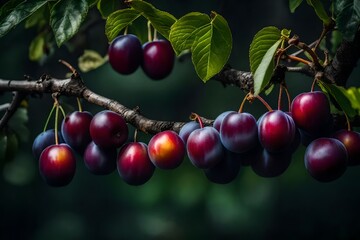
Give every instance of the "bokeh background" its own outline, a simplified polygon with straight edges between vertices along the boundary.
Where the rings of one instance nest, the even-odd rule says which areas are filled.
[[[290,166],[283,175],[275,178],[263,178],[258,176],[248,167],[243,167],[235,181],[226,185],[218,185],[208,181],[202,171],[192,166],[187,158],[179,168],[169,171],[157,169],[150,182],[138,187],[129,186],[121,180],[117,172],[104,176],[95,176],[88,172],[79,156],[76,175],[70,185],[60,188],[53,188],[46,185],[39,176],[37,161],[31,154],[32,141],[42,130],[53,103],[49,96],[29,99],[29,117],[27,125],[30,131],[29,142],[20,142],[20,148],[14,160],[1,164],[0,181],[0,239],[66,240],[71,239],[266,239],[360,239],[360,167],[350,167],[340,179],[329,183],[319,183],[308,175],[303,163],[304,147],[300,147],[294,156]],[[176,62],[172,75],[161,81],[152,81],[145,76],[141,69],[129,76],[122,76],[114,72],[108,64],[82,75],[87,86],[98,93],[116,100],[130,108],[139,106],[142,114],[150,118],[161,120],[187,121],[190,113],[195,112],[205,117],[213,119],[222,112],[229,110],[237,110],[244,96],[243,92],[235,87],[223,87],[219,82],[211,81],[205,84],[198,78],[189,57]],[[305,42],[310,43],[319,36],[322,25],[308,5],[302,4],[294,14],[290,13],[287,0],[272,1],[254,0],[250,1],[220,0],[197,1],[183,0],[151,1],[156,7],[171,12],[176,18],[192,11],[208,13],[213,10],[223,15],[228,22],[233,34],[233,49],[229,62],[236,69],[249,70],[248,51],[253,35],[263,27],[271,25],[290,29]],[[64,78],[68,70],[57,62],[61,57],[77,67],[77,59],[85,49],[93,49],[105,56],[108,44],[104,34],[104,21],[98,21],[55,52],[44,64],[28,61],[28,47],[37,32],[19,26],[0,40],[0,79],[23,79],[24,73],[37,80],[44,73],[59,78]],[[291,95],[295,96],[299,91],[309,91],[312,79],[301,74],[286,74]],[[255,102],[245,106],[245,110],[258,117],[267,110],[260,104]],[[60,101],[70,109],[76,109],[76,99],[63,97]],[[360,72],[358,67],[351,76],[347,85],[358,85]],[[277,94],[277,90],[265,98],[272,106],[276,106]],[[83,102],[85,109],[95,114],[103,109]],[[97,11],[91,11],[87,20],[92,21],[99,18]],[[140,133],[139,140],[147,142],[151,136]],[[1,96],[2,103],[12,96],[6,94]]]

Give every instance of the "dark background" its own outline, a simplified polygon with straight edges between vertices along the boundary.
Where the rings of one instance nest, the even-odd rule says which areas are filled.
[[[31,99],[28,106],[29,116],[28,126],[31,132],[28,143],[21,142],[21,149],[13,161],[4,165],[0,176],[0,239],[37,239],[41,240],[90,239],[241,239],[358,239],[360,235],[360,207],[359,167],[349,168],[341,178],[331,183],[320,183],[308,176],[303,163],[304,146],[298,149],[288,170],[280,177],[270,179],[258,177],[249,167],[243,167],[235,181],[226,185],[211,184],[202,172],[191,165],[187,158],[179,168],[169,171],[157,169],[151,180],[143,186],[135,187],[126,185],[116,172],[107,176],[95,176],[87,171],[79,158],[76,175],[70,185],[62,188],[52,188],[46,185],[39,176],[37,162],[31,155],[32,140],[41,132],[53,103],[50,97],[45,95],[40,99]],[[83,73],[82,77],[89,88],[100,94],[116,100],[130,108],[140,107],[142,114],[152,119],[186,121],[191,111],[212,119],[226,110],[237,110],[244,96],[240,89],[233,87],[224,87],[216,81],[209,81],[206,85],[197,77],[190,59],[176,62],[172,75],[162,81],[153,81],[147,78],[140,69],[130,76],[122,76],[114,72],[108,64],[88,73]],[[250,1],[212,0],[204,1],[173,0],[169,1],[150,1],[158,8],[168,11],[178,18],[191,11],[209,13],[213,10],[223,15],[228,22],[233,34],[233,49],[229,63],[236,69],[249,70],[248,50],[253,35],[263,27],[271,25],[290,29],[305,42],[310,43],[319,36],[322,26],[312,9],[304,3],[293,15],[289,12],[288,1],[269,1],[254,0]],[[63,46],[42,65],[28,61],[28,47],[37,32],[19,26],[0,40],[0,79],[22,79],[25,73],[37,79],[44,73],[63,79],[68,70],[56,62],[61,57],[75,66],[84,49],[94,49],[105,55],[108,44],[104,34],[104,22],[100,22],[73,39],[70,45]],[[301,91],[309,91],[312,79],[301,74],[286,74],[292,96]],[[245,106],[246,110],[258,117],[265,112],[265,107],[256,102]],[[355,69],[349,80],[348,85],[358,85],[359,69]],[[277,98],[277,90],[265,99],[275,108]],[[76,110],[76,100],[64,97],[62,102]],[[95,113],[103,109],[84,103],[84,109]],[[91,11],[87,20],[99,17],[97,11]],[[147,142],[151,136],[140,134],[139,140]],[[2,101],[9,100],[10,96],[2,96]]]

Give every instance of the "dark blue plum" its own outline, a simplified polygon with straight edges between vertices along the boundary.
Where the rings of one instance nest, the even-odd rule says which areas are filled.
[[[55,143],[55,130],[53,129],[49,129],[39,134],[35,139],[32,146],[32,150],[33,156],[37,159],[39,159],[42,152],[45,148],[51,145],[54,145]],[[59,143],[64,143],[64,141],[62,137],[60,132],[58,130],[58,135]]]
[[[220,132],[221,124],[224,118],[230,113],[237,113],[234,111],[226,111],[222,113],[216,117],[213,123],[213,127]]]
[[[241,113],[233,112],[235,113],[230,113],[226,115],[222,122],[220,130],[220,135],[222,144],[229,150],[233,152],[239,153],[243,153],[248,151],[256,147],[258,140],[258,130],[255,118],[251,114],[247,113]]]
[[[285,172],[285,171],[289,166],[291,162],[292,155],[291,151],[286,151],[278,153],[273,153],[266,151],[268,150],[263,149],[261,156],[251,163],[251,166],[253,170],[258,176],[270,178],[271,177],[275,177],[279,176]]]
[[[193,132],[195,130],[200,128],[200,124],[198,122],[192,121],[191,122],[187,122],[180,130],[179,132],[179,136],[181,137],[185,144],[186,144],[188,138],[192,131]]]
[[[97,146],[94,142],[90,142],[86,149],[85,150],[83,157],[86,168],[92,173],[96,175],[106,175],[112,173],[116,168],[117,155],[117,151],[116,148],[108,148],[104,149]]]
[[[208,126],[206,127],[194,130],[188,137],[187,145],[187,151],[189,158],[193,165],[199,168],[204,169],[210,168],[214,166],[222,160],[225,156],[224,147],[223,149],[218,131],[212,127]]]
[[[241,164],[241,155],[236,153],[231,152],[227,150],[225,150],[225,157],[217,164],[213,167],[204,170],[205,175],[209,181],[219,184],[226,184],[232,182],[237,176],[239,172]]]

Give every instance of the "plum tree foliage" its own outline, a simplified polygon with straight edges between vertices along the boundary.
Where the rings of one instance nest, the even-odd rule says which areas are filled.
[[[140,66],[146,73],[152,72],[153,79],[159,80],[170,74],[173,56],[178,57],[189,54],[199,80],[205,83],[209,81],[218,81],[225,85],[237,86],[247,94],[239,110],[241,115],[244,102],[259,100],[263,102],[270,112],[273,111],[260,96],[269,95],[274,88],[280,87],[279,100],[283,92],[287,93],[289,105],[291,101],[284,76],[290,72],[307,75],[313,78],[312,91],[317,84],[332,104],[330,119],[335,128],[344,128],[345,122],[349,131],[359,123],[360,105],[359,88],[345,85],[360,56],[360,2],[351,0],[333,0],[325,4],[320,0],[289,0],[289,11],[294,12],[301,4],[308,5],[308,10],[314,12],[323,26],[318,38],[311,43],[304,43],[293,29],[280,29],[276,26],[268,26],[258,30],[249,47],[249,71],[242,71],[231,68],[229,60],[233,43],[232,32],[225,18],[215,11],[208,13],[190,12],[178,18],[146,1],[136,0],[117,1],[113,0],[11,0],[0,6],[0,38],[22,23],[26,29],[34,28],[38,33],[29,46],[29,58],[33,61],[43,62],[47,60],[46,56],[73,38],[85,24],[89,10],[97,9],[101,15],[105,26],[105,34],[111,47],[107,56],[102,56],[93,50],[86,50],[79,60],[79,67],[82,72],[90,71],[110,62],[114,69],[121,68],[127,63],[119,63],[122,57],[130,58],[136,55],[135,64],[127,74],[131,74]],[[57,119],[66,114],[58,101],[63,95],[77,98],[79,105],[79,112],[82,112],[80,99],[99,106],[113,112],[140,131],[154,135],[169,130],[175,135],[186,123],[177,121],[163,121],[150,119],[114,100],[98,94],[87,87],[77,70],[64,60],[60,60],[72,73],[71,77],[64,79],[57,79],[44,75],[37,81],[26,79],[17,81],[0,79],[0,92],[13,92],[13,100],[0,106],[3,113],[0,123],[0,159],[12,159],[20,140],[27,139],[28,132],[26,103],[24,100],[36,93],[51,94],[54,100],[54,106],[50,114],[54,111]],[[276,147],[276,153],[258,148],[258,143],[250,144],[249,150],[258,149],[256,156],[257,165],[252,166],[264,176],[276,176],[269,172],[274,158],[291,158],[292,151],[282,154],[282,147]],[[280,136],[291,136],[290,143],[283,140],[283,145],[291,149],[292,142],[301,135],[302,142],[308,136],[312,139],[325,136],[314,136],[300,127],[300,135],[297,128],[302,120],[309,124],[307,119],[301,119],[303,113],[294,110],[287,115],[277,112],[273,114],[291,122],[288,127],[293,132]],[[226,130],[233,134],[240,126],[233,130],[228,130],[231,126],[230,116],[224,116],[227,124],[216,130],[212,126],[213,120],[193,114],[192,120],[199,122],[201,127],[210,126],[213,133],[221,140],[233,145],[233,137],[227,139]],[[272,128],[280,130],[279,120],[267,116],[257,121],[268,129],[257,129],[274,144]],[[131,54],[132,42],[128,42],[126,49],[122,48],[125,43],[115,46],[120,36],[135,36],[124,40],[139,38],[143,49],[150,49],[146,54],[146,62],[142,57],[137,43],[137,54]],[[205,129],[196,131],[202,144],[192,143],[190,153],[201,152],[200,161],[206,162],[206,155],[209,149],[198,149],[208,147],[209,142],[200,135]],[[139,177],[130,162],[121,167],[122,174],[128,176],[130,182],[143,184],[144,180]],[[239,159],[233,155],[236,149],[229,150],[220,145],[214,147],[224,159]],[[213,175],[218,171],[214,162],[211,169],[206,170],[208,178],[221,183],[228,182]],[[226,176],[235,165],[238,170],[239,164],[233,164],[229,161],[221,165],[221,176]],[[153,158],[164,159],[169,158],[173,152],[167,157],[155,151],[156,147],[152,146],[148,151]],[[171,144],[176,141],[159,139],[164,149],[180,148]],[[60,143],[60,137],[52,132],[55,137],[55,145]],[[162,73],[161,67],[169,63],[166,73]],[[162,46],[164,42],[169,43],[165,54]],[[78,127],[72,126],[70,121],[68,128],[75,132]],[[142,156],[146,153],[145,144],[141,144]],[[55,181],[57,185],[62,185],[61,176]],[[323,179],[328,179],[327,172],[321,172]],[[78,135],[71,131],[64,139],[68,137]],[[241,158],[250,158],[241,150]],[[189,132],[191,140],[196,138]],[[147,161],[147,157],[143,157],[141,162]],[[118,161],[125,161],[123,155]],[[55,132],[60,129],[55,124]],[[92,140],[87,138],[86,145]],[[159,160],[158,164],[167,164]],[[166,54],[166,61],[161,60]],[[107,140],[114,137],[110,134]],[[138,26],[146,24],[145,28]],[[99,149],[96,154],[102,154]],[[70,181],[67,176],[66,184]],[[82,146],[83,152],[86,146]]]

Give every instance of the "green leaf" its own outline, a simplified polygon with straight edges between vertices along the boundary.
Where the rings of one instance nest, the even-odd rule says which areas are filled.
[[[274,56],[282,40],[281,39],[276,42],[267,50],[260,63],[256,69],[255,73],[253,74],[254,82],[254,96],[257,96],[265,87],[269,82],[272,76],[275,65],[274,60]]]
[[[99,0],[97,3],[97,8],[101,14],[104,19],[106,19],[110,14],[114,12],[120,8],[120,1],[118,0]]]
[[[344,112],[345,112],[348,117],[353,117],[357,114],[355,110],[352,106],[351,102],[348,96],[347,91],[345,88],[332,84],[328,84],[323,82],[319,82],[319,86],[323,89],[325,89],[327,93],[331,95],[336,101]]]
[[[281,32],[278,28],[271,26],[269,26],[262,29],[259,32],[258,31],[254,37],[250,46],[249,54],[250,62],[250,68],[253,75],[269,48],[275,44],[281,37]]]
[[[338,27],[340,31],[343,35],[344,39],[351,41],[353,40],[358,28],[359,28],[360,22],[360,1],[356,0],[339,0],[335,1],[335,12],[337,13],[336,22]]]
[[[209,16],[205,14],[197,12],[192,12],[185,15],[178,20],[172,25],[171,30],[169,35],[169,39],[177,55],[178,55],[183,51],[191,48],[194,42],[198,37],[198,33],[201,28],[209,23]]]
[[[10,8],[2,9],[2,16],[0,22],[0,37],[2,37],[8,33],[9,31],[15,27],[21,22],[35,12],[45,4],[49,1],[46,0],[30,0],[22,2],[21,3],[15,6],[11,6],[14,8]]]
[[[161,35],[167,39],[169,39],[169,35],[171,26],[175,23],[177,19],[174,16],[167,12],[159,10],[149,3],[139,0],[131,0],[127,2],[130,4],[129,5],[134,9],[140,12],[146,19],[150,21],[152,25]]]
[[[231,31],[225,19],[220,15],[212,11],[211,19],[208,17],[207,21],[202,20],[203,24],[200,28],[196,34],[197,37],[193,44],[191,48],[192,56],[192,61],[196,71],[199,77],[205,82],[207,81],[221,70],[227,62],[231,52],[232,46],[232,38]]]
[[[294,13],[297,7],[301,4],[303,0],[289,0],[289,8],[292,14],[293,13]]]
[[[330,41],[332,45],[331,50],[332,53],[335,53],[340,45],[343,39],[341,32],[337,30],[333,30],[335,31],[332,31],[332,33]]]
[[[308,5],[312,6],[314,8],[315,12],[319,18],[321,21],[322,19],[323,24],[328,26],[329,25],[331,24],[332,20],[330,16],[329,16],[325,10],[323,5],[321,1],[322,0],[307,0]]]
[[[346,90],[346,94],[348,98],[351,103],[351,106],[359,112],[360,112],[360,89],[355,87],[351,87]]]
[[[38,36],[34,38],[30,44],[29,49],[29,59],[33,61],[38,61],[43,57],[44,53],[45,37],[43,34],[39,34]]]
[[[0,164],[2,165],[4,163],[6,154],[7,144],[7,135],[5,133],[1,132],[0,133]]]
[[[24,0],[10,0],[3,4],[3,5],[0,9],[0,19],[2,19],[10,13],[14,8],[20,4],[21,3],[26,1]]]
[[[30,135],[29,129],[26,126],[26,125],[28,121],[28,112],[26,108],[18,108],[8,123],[9,127],[14,131],[21,141],[26,142],[28,139]]]
[[[98,52],[91,50],[85,50],[83,55],[78,59],[78,63],[79,69],[83,72],[88,72],[92,70],[96,69],[101,66],[107,61],[107,57],[102,57]]]
[[[133,9],[123,9],[112,13],[108,17],[106,21],[105,29],[105,33],[110,43],[115,38],[119,35],[120,31],[129,26],[136,19],[141,15],[137,10]]]
[[[51,11],[50,20],[50,24],[53,30],[55,37],[56,42],[59,47],[66,41],[73,37],[78,30],[82,22],[85,18],[87,14],[88,10],[88,2],[85,0],[79,0],[75,1],[71,0],[63,0],[58,2],[52,7]]]
[[[27,19],[25,22],[25,28],[30,28],[36,26],[42,27],[43,26],[47,23],[49,19],[47,18],[49,17],[48,12],[48,7],[45,5],[40,8],[34,13],[29,17]]]

